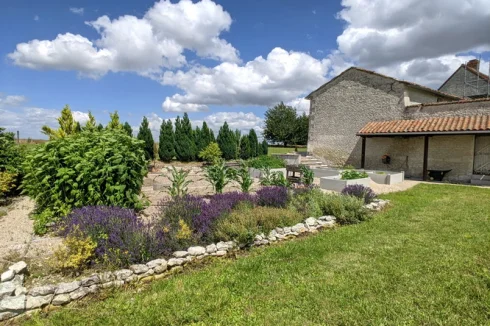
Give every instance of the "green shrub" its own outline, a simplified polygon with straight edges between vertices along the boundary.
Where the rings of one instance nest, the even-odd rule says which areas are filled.
[[[368,174],[366,172],[358,171],[352,169],[348,169],[341,172],[341,179],[344,180],[351,180],[356,179],[367,178],[368,176]]]
[[[212,164],[216,164],[221,157],[222,153],[220,149],[218,144],[216,142],[212,142],[204,148],[199,154],[199,158],[200,158],[207,162]]]
[[[313,189],[302,189],[292,196],[290,202],[289,207],[294,210],[302,214],[305,218],[313,216],[314,217],[318,217],[323,215],[321,204],[322,200],[325,195],[320,189],[315,188]]]
[[[314,216],[312,217],[317,217],[325,215],[332,215],[336,217],[339,224],[355,224],[367,220],[370,216],[370,211],[364,207],[364,200],[356,197],[337,194],[329,194],[323,193],[320,189],[314,188],[314,189],[303,191],[293,195],[290,201],[290,209],[291,209],[300,213],[305,217]]]
[[[17,174],[5,171],[6,172],[0,172],[0,198],[5,197],[15,189],[16,187]]]
[[[320,205],[323,215],[331,215],[335,216],[339,224],[356,224],[369,219],[370,213],[368,209],[364,207],[364,200],[356,197],[336,194],[325,194],[321,200]]]
[[[286,165],[283,159],[278,158],[280,157],[263,155],[256,158],[251,159],[248,161],[248,165],[253,168],[258,169],[271,168],[269,169],[280,168],[284,168]]]
[[[62,243],[54,252],[54,258],[51,262],[52,267],[56,270],[66,274],[72,274],[80,271],[86,268],[90,262],[95,256],[95,250],[98,244],[89,237],[78,236],[75,234],[67,236]]]
[[[51,214],[51,220],[64,216],[76,207],[99,205],[118,206],[129,208],[141,209],[142,205],[139,196],[144,177],[147,172],[147,163],[143,146],[143,142],[129,136],[122,130],[105,130],[101,131],[83,131],[79,134],[54,140],[37,147],[28,155],[24,166],[26,173],[22,185],[24,192],[36,201],[39,214]],[[50,220],[46,215],[38,223]]]
[[[282,227],[295,225],[303,220],[303,216],[299,213],[289,209],[268,207],[253,207],[249,204],[241,204],[233,211],[219,220],[216,225],[214,235],[216,241],[220,240],[225,241],[235,240],[242,244],[248,244],[252,242],[256,234],[262,233],[266,234],[277,227]]]

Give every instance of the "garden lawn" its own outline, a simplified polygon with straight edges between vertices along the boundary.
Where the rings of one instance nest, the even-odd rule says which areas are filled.
[[[199,270],[187,271],[170,279],[156,282],[140,292],[133,290],[117,291],[102,302],[83,302],[52,313],[47,317],[36,316],[26,324],[61,325],[177,325],[192,323],[199,325],[408,325],[481,325],[490,323],[490,190],[472,187],[421,184],[405,192],[389,194],[383,197],[392,200],[393,206],[367,223],[339,228],[316,235],[263,248],[253,249],[249,255],[233,260],[218,260]]]
[[[283,154],[290,153],[294,153],[295,151],[294,147],[268,147],[268,155],[277,154]],[[297,151],[300,152],[306,152],[308,148],[304,147],[298,147]]]

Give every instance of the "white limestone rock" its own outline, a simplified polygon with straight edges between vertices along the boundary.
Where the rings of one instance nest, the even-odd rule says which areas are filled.
[[[14,283],[12,282],[3,282],[5,283],[0,283],[0,300],[1,300],[5,297],[7,297],[13,295],[15,291],[16,287]]]
[[[227,252],[222,250],[218,250],[216,253],[216,256],[224,256],[228,253]]]
[[[165,264],[167,263],[165,259],[156,259],[151,261],[146,264],[150,269],[153,269],[161,265],[161,264]]]
[[[52,285],[44,285],[46,286],[41,286],[33,288],[27,292],[31,296],[44,296],[50,294],[54,294],[56,290],[56,287]]]
[[[207,246],[206,247],[206,253],[210,253],[208,254],[215,253],[217,251],[217,247],[215,243],[211,244]]]
[[[307,230],[304,224],[303,223],[299,223],[297,224],[291,228],[292,232],[301,233],[303,233],[307,231]]]
[[[149,270],[148,266],[147,266],[143,264],[134,264],[136,265],[131,265],[129,268],[133,273],[137,274],[141,274],[145,273]]]
[[[115,276],[113,272],[104,272],[99,274],[99,278],[101,283],[106,283],[115,280]]]
[[[174,257],[179,258],[183,258],[189,255],[190,254],[186,251],[175,251],[173,254]]]
[[[123,269],[114,272],[115,278],[118,280],[125,280],[130,277],[133,273],[131,270],[127,269]]]
[[[71,301],[70,296],[70,294],[67,293],[63,294],[56,294],[51,303],[52,304],[56,306],[62,305],[70,302]]]
[[[94,274],[90,276],[81,280],[81,286],[86,287],[96,284],[98,284],[100,283],[100,279],[98,275],[96,274]]]
[[[49,295],[39,296],[34,296],[28,295],[26,299],[26,309],[29,310],[40,308],[50,303],[54,296],[54,294],[47,294]]]
[[[27,265],[24,261],[20,261],[16,263],[15,264],[10,266],[9,269],[15,272],[15,274],[20,274],[26,271],[27,269]]]
[[[16,289],[14,293],[15,296],[18,296],[27,294],[27,289],[25,287],[21,286],[22,287],[16,287]]]
[[[0,302],[0,311],[3,312],[7,310],[14,311],[21,311],[25,310],[26,300],[26,295],[22,295],[18,296],[14,296],[3,298]]]
[[[336,220],[335,216],[329,215],[325,215],[327,216],[322,216],[318,218],[318,220],[325,221],[334,221]]]
[[[14,271],[9,269],[10,270],[8,270],[1,274],[0,278],[0,282],[4,282],[11,281],[14,277],[15,276],[15,272]]]
[[[317,219],[314,218],[314,217],[310,217],[306,219],[305,222],[306,225],[312,227],[310,226],[314,226],[318,224]]]
[[[81,287],[80,288],[74,291],[69,294],[70,298],[70,300],[77,300],[83,297],[88,294],[88,292],[87,288]]]
[[[197,256],[202,255],[206,253],[206,248],[199,246],[195,246],[193,247],[189,247],[187,251],[188,251],[189,255],[193,256]]]
[[[181,258],[170,258],[167,263],[169,267],[178,266],[183,265],[185,261],[185,259]]]
[[[75,282],[65,283],[60,283],[57,288],[55,294],[60,295],[60,294],[64,294],[72,292],[76,290],[80,287],[80,281],[73,281]]]

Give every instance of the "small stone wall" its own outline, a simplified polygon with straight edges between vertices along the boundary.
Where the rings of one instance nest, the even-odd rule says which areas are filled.
[[[128,269],[99,273],[71,282],[39,286],[27,290],[24,286],[24,281],[27,270],[27,264],[22,261],[10,266],[7,271],[1,274],[0,283],[0,321],[4,321],[12,318],[39,311],[43,308],[47,308],[64,305],[82,298],[101,289],[120,287],[125,284],[139,282],[145,283],[164,278],[183,269],[185,265],[194,260],[202,259],[207,256],[225,256],[230,251],[239,249],[235,241],[214,243],[204,247],[200,246],[189,247],[187,250],[174,252],[172,258],[166,259],[156,259],[144,264],[131,265]],[[276,242],[291,239],[303,234],[315,233],[324,228],[330,228],[335,226],[336,220],[335,216],[324,216],[317,218],[309,217],[303,223],[299,223],[294,226],[274,229],[267,235],[262,233],[255,236],[253,246],[267,245]],[[388,201],[378,199],[365,206],[371,210],[380,210],[387,205]]]

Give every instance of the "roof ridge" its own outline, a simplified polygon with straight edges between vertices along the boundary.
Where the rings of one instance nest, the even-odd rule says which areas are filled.
[[[433,106],[446,105],[461,104],[477,102],[485,102],[490,101],[490,98],[479,98],[477,99],[463,99],[456,101],[448,101],[431,103],[427,103],[415,104],[406,106],[406,108],[417,107]]]
[[[321,89],[328,84],[332,82],[339,77],[348,71],[353,69],[386,78],[405,84],[415,87],[437,94],[447,97],[455,99],[461,99],[461,97],[443,92],[439,90],[433,89],[432,88],[415,83],[382,74],[378,72],[355,66],[351,66],[333,78],[322,85],[305,97],[306,99],[310,99],[313,94]]]

